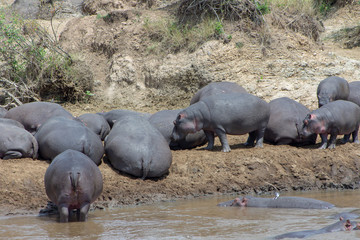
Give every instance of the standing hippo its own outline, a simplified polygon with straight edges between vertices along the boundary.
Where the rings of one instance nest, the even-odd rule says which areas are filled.
[[[360,81],[349,82],[349,94],[348,101],[354,102],[355,103],[360,106]]]
[[[112,128],[117,119],[121,118],[122,117],[130,115],[141,116],[147,118],[151,116],[151,114],[147,113],[138,112],[130,110],[120,109],[117,109],[102,113],[97,113],[101,115],[102,115],[109,124],[111,128]]]
[[[185,149],[189,149],[204,145],[207,141],[205,134],[202,130],[198,132],[189,134],[183,139],[176,141],[172,140],[171,138],[173,127],[174,126],[173,121],[177,116],[182,109],[178,109],[176,110],[164,110],[157,112],[153,114],[149,117],[149,122],[161,132],[169,144],[169,145],[172,150]]]
[[[18,121],[24,125],[25,129],[34,135],[38,128],[45,122],[50,118],[56,116],[61,116],[70,119],[74,119],[71,113],[66,110],[60,105],[55,103],[45,102],[30,102],[32,103],[27,103],[11,109],[8,111],[4,117]]]
[[[330,203],[316,199],[300,197],[291,197],[283,196],[285,197],[266,198],[254,197],[250,196],[246,196],[241,198],[236,198],[232,200],[220,203],[216,206],[227,207],[248,207],[271,208],[290,208],[313,209],[330,209],[334,207],[334,205]]]
[[[195,93],[190,102],[190,106],[191,105],[201,100],[202,98],[207,97],[213,95],[228,93],[247,93],[247,91],[241,86],[235,83],[229,82],[213,82],[200,89],[199,91]]]
[[[194,133],[203,129],[208,141],[208,145],[206,149],[211,150],[214,145],[214,132],[220,139],[223,152],[230,152],[230,147],[228,143],[226,134],[238,135],[250,133],[245,146],[253,146],[256,139],[256,147],[262,147],[264,134],[269,119],[270,113],[269,104],[263,100],[253,95],[245,93],[234,93],[230,94],[222,94],[209,96],[181,111],[174,122],[174,127],[172,137],[175,141],[182,139],[189,133]]]
[[[340,77],[335,76],[331,76],[321,81],[318,86],[317,91],[318,104],[319,108],[324,105],[330,102],[337,100],[347,100],[349,96],[349,86],[348,82],[344,79]]]
[[[336,100],[338,101],[331,102],[313,111],[307,115],[303,121],[303,128],[300,135],[307,137],[313,133],[320,134],[321,140],[321,145],[320,149],[325,149],[327,146],[327,137],[330,133],[330,138],[328,146],[329,149],[335,148],[336,141],[337,135],[344,134],[344,137],[342,141],[344,143],[348,142],[352,133],[353,141],[355,143],[359,143],[358,136],[358,132],[360,121],[360,107],[356,104],[352,102],[343,100]]]
[[[121,171],[143,179],[147,177],[160,177],[167,173],[172,163],[172,155],[168,144],[163,136],[145,117],[130,115],[129,116],[123,117],[117,120],[109,134],[105,140],[105,152],[112,166],[116,169]]]
[[[105,140],[104,139],[108,134],[110,131],[110,127],[108,123],[102,115],[93,113],[86,113],[77,117],[77,119],[81,120],[86,126],[99,136],[101,140]]]
[[[39,144],[39,151],[40,155],[43,159],[52,160],[60,153],[68,149],[72,149],[81,152],[90,157],[94,161],[96,165],[100,165],[104,150],[101,140],[94,132],[85,126],[82,122],[61,117],[53,117],[47,121],[40,127],[35,136]]]
[[[38,154],[38,144],[34,136],[24,129],[20,127],[15,123],[9,119],[1,119],[4,120],[10,120],[8,121],[0,121],[0,158],[3,159],[26,158],[31,158],[36,159]]]
[[[298,145],[315,144],[316,140],[317,134],[312,134],[305,138],[300,138],[300,133],[302,129],[302,124],[303,120],[310,111],[310,110],[303,105],[291,99],[286,97],[275,99],[269,102],[270,110],[270,117],[265,131],[264,140],[274,144],[283,144]]]
[[[78,151],[69,149],[61,153],[53,159],[46,171],[44,179],[46,193],[50,200],[57,205],[60,215],[60,222],[68,222],[72,210],[77,208],[77,221],[85,221],[91,204],[93,202],[99,197],[102,192],[103,186],[103,182],[102,175],[99,169],[89,157]]]

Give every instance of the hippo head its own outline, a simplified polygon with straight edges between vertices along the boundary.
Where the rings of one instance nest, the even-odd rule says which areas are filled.
[[[315,114],[311,113],[309,113],[305,118],[303,121],[303,125],[302,130],[300,134],[303,136],[307,137],[314,133],[319,134],[325,133],[326,131],[326,125],[322,118],[321,118]]]
[[[318,106],[319,108],[328,103],[333,101],[334,100],[332,94],[327,92],[328,91],[323,91],[319,93],[317,97],[318,99]]]
[[[196,127],[196,123],[194,118],[190,116],[185,112],[180,112],[174,122],[174,126],[172,134],[172,140],[177,141],[181,139],[184,139],[188,133],[194,133],[197,131]]]

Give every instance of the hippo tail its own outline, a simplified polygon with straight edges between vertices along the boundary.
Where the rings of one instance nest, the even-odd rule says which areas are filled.
[[[70,173],[70,177],[71,185],[73,190],[76,190],[78,186],[80,173],[78,172],[73,171],[71,172]]]
[[[142,180],[143,180],[147,177],[150,170],[151,160],[148,160],[143,157],[142,160]]]

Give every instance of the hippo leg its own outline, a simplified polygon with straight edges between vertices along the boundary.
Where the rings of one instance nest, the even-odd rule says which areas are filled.
[[[350,135],[352,134],[345,134],[342,140],[341,139],[341,143],[345,144],[345,143],[349,142],[350,138]]]
[[[207,150],[212,150],[214,146],[214,132],[209,131],[205,131],[204,129],[204,132],[208,141],[208,143],[207,147],[203,148]]]
[[[360,141],[358,139],[358,134],[359,126],[354,130],[356,131],[352,132],[352,134],[353,142],[358,144],[359,142],[360,144]]]
[[[249,136],[247,140],[244,144],[246,146],[252,146],[250,147],[254,146],[255,139],[257,138],[257,131],[252,131],[254,132],[250,132],[249,135]]]
[[[266,128],[262,128],[262,129],[257,130],[256,139],[256,143],[255,147],[259,147],[262,148],[263,146],[263,142],[265,131]]]
[[[77,215],[78,221],[86,221],[87,216],[90,206],[89,202],[88,204],[87,204],[82,207],[77,211]]]
[[[330,149],[334,149],[335,147],[337,134],[334,134],[334,133],[330,135],[329,143],[328,148]]]
[[[321,147],[320,145],[319,149],[326,149],[327,143],[327,135],[329,134],[324,133],[326,134],[320,134],[321,140]]]
[[[20,158],[22,157],[22,153],[18,151],[7,151],[4,156],[3,158],[4,160],[9,159],[13,159]]]
[[[219,138],[222,145],[222,151],[225,152],[229,152],[231,151],[230,147],[228,143],[227,137],[225,131],[218,129],[216,129],[215,132]]]
[[[69,209],[66,207],[64,206],[60,208],[60,222],[68,222],[69,216]]]

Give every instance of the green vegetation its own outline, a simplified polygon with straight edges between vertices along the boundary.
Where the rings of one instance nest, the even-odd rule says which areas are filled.
[[[55,37],[52,36],[34,20],[24,20],[10,10],[2,8],[0,11],[0,61],[5,63],[2,67],[2,77],[0,81],[3,85],[4,91],[11,101],[20,102],[28,102],[36,100],[57,99],[61,101],[71,101],[82,100],[85,96],[84,92],[92,90],[92,77],[81,65],[78,61],[74,61],[67,53],[60,48]]]

